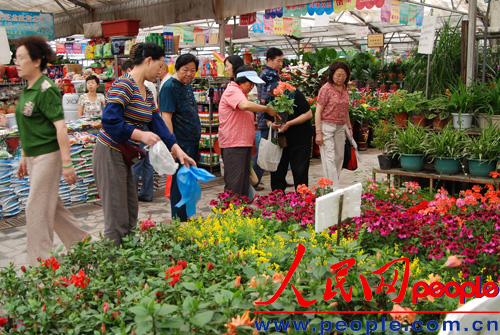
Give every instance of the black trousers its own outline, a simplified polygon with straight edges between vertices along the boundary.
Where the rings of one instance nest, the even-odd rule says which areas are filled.
[[[241,196],[249,196],[250,178],[250,164],[252,156],[252,147],[233,147],[229,148],[221,148],[224,165],[224,176],[225,186],[224,191],[230,191]]]
[[[277,170],[271,173],[271,186],[272,190],[280,189],[285,191],[287,184],[286,179],[289,163],[291,167],[295,189],[301,184],[308,186],[308,174],[310,162],[311,148],[311,144],[312,138],[302,144],[298,145],[289,146],[283,149],[282,156]]]

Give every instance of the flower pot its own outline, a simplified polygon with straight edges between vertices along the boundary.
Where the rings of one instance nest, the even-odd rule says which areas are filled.
[[[378,81],[376,80],[369,80],[365,83],[368,85],[373,89],[376,89],[378,86]]]
[[[395,125],[398,127],[403,128],[407,126],[408,121],[409,117],[408,113],[404,112],[400,113],[396,113],[395,116]]]
[[[424,166],[424,155],[422,154],[401,154],[400,159],[401,165],[404,170],[412,172],[417,172],[422,170]]]
[[[471,175],[481,177],[489,177],[490,172],[495,171],[496,169],[497,161],[489,162],[485,160],[475,159],[468,158],[469,168],[469,170]]]
[[[491,123],[491,119],[489,115],[486,113],[479,113],[478,116],[478,124],[480,129],[484,129],[485,127]]]
[[[383,154],[377,156],[379,163],[380,169],[383,170],[388,170],[392,168],[392,160],[390,156]]]
[[[469,129],[472,125],[473,115],[469,113],[462,113],[461,115],[458,113],[450,113],[452,114],[453,122],[453,127],[456,129],[463,129],[461,130]]]
[[[246,53],[245,52],[244,57],[245,64],[250,64],[252,60],[252,54],[250,53]]]
[[[399,89],[399,85],[397,84],[391,84],[390,87],[390,91],[395,91]]]
[[[456,158],[444,157],[436,157],[435,168],[436,171],[440,174],[456,174],[460,169],[460,160]]]
[[[444,129],[445,126],[449,123],[450,119],[448,118],[442,120],[438,117],[435,117],[433,120],[433,128],[436,129]]]
[[[422,128],[426,127],[427,123],[427,119],[426,119],[425,115],[413,115],[413,124],[419,126],[417,127]]]
[[[357,141],[358,147],[358,151],[365,151],[368,149],[368,145],[367,140],[368,140],[369,132],[368,122],[364,122],[362,126],[358,128],[359,133],[358,134],[358,143]]]
[[[289,112],[282,112],[277,114],[281,117],[281,119],[277,118],[277,124],[285,124],[287,121],[289,116]]]
[[[379,87],[381,93],[384,93],[388,91],[389,89],[389,85],[385,84],[380,84]]]

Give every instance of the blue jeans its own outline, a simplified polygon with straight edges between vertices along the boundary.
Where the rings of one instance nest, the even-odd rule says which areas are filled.
[[[255,131],[255,139],[257,151],[253,158],[252,163],[253,168],[258,178],[259,184],[261,180],[264,173],[264,170],[263,170],[259,167],[257,163],[258,157],[258,151],[261,138],[267,138],[269,134],[269,128],[265,128],[267,129],[261,129],[257,131]],[[258,186],[258,182],[257,184],[253,185],[254,187]]]
[[[184,205],[179,208],[175,206],[181,199],[181,194],[178,188],[177,181],[177,171],[173,176],[171,186],[170,198],[171,202],[171,207],[172,219],[176,219],[179,218],[181,222],[187,222],[186,206]],[[199,144],[185,144],[178,142],[179,145],[185,153],[198,163],[199,149]],[[180,164],[178,160],[176,161]]]
[[[138,189],[139,183],[139,177],[142,177],[142,186],[140,192],[139,197],[145,200],[153,200],[154,180],[154,169],[149,160],[149,156],[146,156],[146,158],[133,165],[133,171],[136,185],[136,189]],[[145,145],[142,143],[140,143],[140,147],[144,150]]]

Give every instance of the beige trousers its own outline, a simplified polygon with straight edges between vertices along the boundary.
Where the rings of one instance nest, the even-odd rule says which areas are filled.
[[[30,190],[26,210],[28,261],[29,265],[38,265],[37,258],[46,259],[49,257],[49,253],[53,248],[53,233],[55,231],[68,250],[73,243],[83,240],[89,234],[79,227],[77,220],[74,217],[63,205],[62,201],[58,195],[60,178],[62,169],[60,151],[58,151],[38,156],[30,157],[26,157],[27,161],[30,181]]]
[[[344,158],[345,140],[345,125],[337,125],[325,122],[321,122],[321,128],[323,141],[323,145],[320,147],[320,151],[324,178],[330,179],[333,183],[333,188],[339,188],[339,179],[342,168]]]

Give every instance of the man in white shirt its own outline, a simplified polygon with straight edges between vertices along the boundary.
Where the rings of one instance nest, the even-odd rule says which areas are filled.
[[[158,88],[158,92],[162,90],[161,89],[163,85],[168,79],[172,77],[173,76],[169,73],[168,64],[166,63],[164,63],[160,69],[159,76],[160,80],[161,80],[160,84]]]

